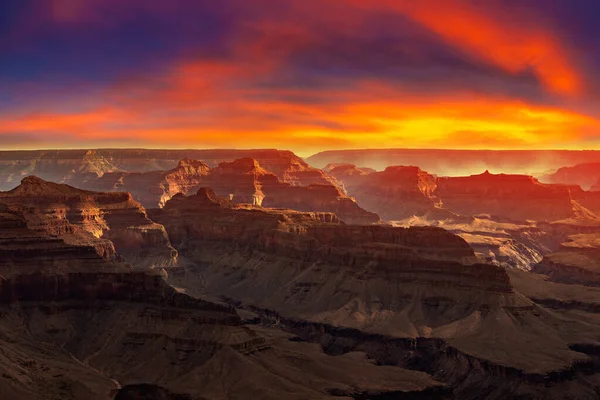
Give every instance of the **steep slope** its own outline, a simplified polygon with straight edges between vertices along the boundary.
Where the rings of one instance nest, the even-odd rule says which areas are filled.
[[[0,337],[0,396],[4,399],[108,400],[114,398],[183,398],[242,399],[251,394],[260,399],[330,399],[341,394],[367,397],[385,395],[425,395],[435,399],[447,399],[448,390],[425,373],[394,367],[379,367],[363,358],[339,358],[326,355],[317,346],[288,341],[289,336],[272,329],[256,329],[246,326],[233,308],[190,297],[167,285],[160,274],[134,271],[127,265],[111,262],[97,254],[92,247],[82,244],[74,245],[40,232],[26,221],[26,210],[4,209],[0,216]]]
[[[364,351],[381,363],[418,366],[452,385],[458,398],[564,398],[566,392],[592,399],[600,385],[594,357],[576,347],[581,343],[600,344],[596,329],[600,327],[597,320],[581,325],[578,319],[564,320],[561,315],[536,303],[514,289],[504,268],[486,264],[470,264],[474,254],[465,241],[442,229],[421,227],[405,228],[342,225],[330,215],[240,206],[219,198],[209,190],[202,189],[194,196],[175,196],[162,210],[153,210],[152,217],[165,225],[176,246],[189,262],[186,275],[170,278],[171,283],[191,293],[208,293],[257,312],[264,321],[270,321],[296,334],[303,340],[320,343],[327,352],[340,355],[355,351]],[[546,390],[543,382],[550,383]]]
[[[176,260],[176,251],[171,247],[164,228],[149,219],[144,208],[134,201],[129,193],[106,193],[81,190],[67,185],[48,182],[33,176],[23,178],[19,187],[7,192],[0,192],[0,203],[8,207],[25,209],[24,215],[29,224],[45,234],[65,238],[73,241],[82,240],[86,241],[100,238],[109,240],[120,254],[124,255],[128,261],[141,266],[169,266]]]

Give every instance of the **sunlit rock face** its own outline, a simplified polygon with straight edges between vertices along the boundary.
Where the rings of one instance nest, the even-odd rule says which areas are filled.
[[[216,167],[223,162],[230,162],[240,158],[251,157],[258,161],[260,165],[283,181],[293,185],[328,184],[336,184],[335,179],[325,174],[321,170],[311,167],[303,160],[291,151],[270,149],[242,150],[227,149],[205,150],[161,150],[139,149],[100,149],[96,150],[45,150],[23,151],[0,151],[0,190],[8,190],[17,186],[22,178],[29,175],[34,175],[46,180],[58,183],[66,183],[78,187],[86,187],[87,182],[92,182],[108,173],[118,173],[114,176],[106,178],[105,184],[118,181],[119,173],[142,173],[177,169],[182,160],[201,160],[210,167]],[[153,174],[139,178],[154,181]],[[95,190],[111,190],[105,188]]]
[[[144,208],[127,193],[107,193],[82,190],[67,185],[48,182],[33,176],[23,178],[19,187],[7,192],[0,192],[0,204],[11,209],[23,209],[23,216],[27,221],[27,225],[38,232],[76,242],[89,242],[102,249],[106,246],[107,250],[98,250],[109,254],[112,247],[134,264],[148,266],[170,266],[176,259],[176,252],[171,246],[164,228],[149,219]]]

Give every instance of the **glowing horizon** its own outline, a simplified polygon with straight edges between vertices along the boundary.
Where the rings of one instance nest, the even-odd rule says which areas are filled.
[[[592,67],[600,58],[600,52],[591,47],[590,29],[598,29],[589,16],[594,4],[571,5],[565,0],[547,8],[541,0],[528,0],[509,6],[498,0],[477,4],[468,0],[452,2],[438,1],[378,0],[368,4],[357,0],[285,0],[255,0],[250,4],[237,0],[224,3],[178,0],[163,5],[134,0],[124,5],[115,0],[97,1],[49,0],[46,4],[29,0],[12,3],[5,34],[0,40],[0,61],[6,61],[0,75],[0,149],[87,148],[282,148],[306,157],[321,150],[375,148],[522,149],[600,149],[599,80]]]

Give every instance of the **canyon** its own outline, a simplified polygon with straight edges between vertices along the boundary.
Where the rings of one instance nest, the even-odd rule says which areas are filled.
[[[248,325],[233,307],[190,296],[175,289],[163,279],[168,275],[164,270],[136,268],[119,258],[111,241],[96,237],[75,222],[58,218],[54,212],[41,212],[29,204],[18,208],[14,199],[17,195],[30,203],[28,195],[36,193],[36,207],[49,201],[61,200],[67,203],[75,194],[101,202],[101,196],[112,198],[113,194],[81,192],[65,185],[43,183],[39,178],[26,178],[7,203],[0,203],[0,372],[0,396],[4,399],[85,399],[141,398],[150,399],[177,398],[195,399],[246,398],[250,395],[266,399],[325,399],[341,396],[376,398],[390,394],[396,396],[428,396],[441,399],[448,398],[449,389],[425,373],[392,366],[377,366],[364,356],[333,357],[324,353],[319,346],[290,340],[293,335],[271,328]],[[99,242],[105,242],[105,252],[98,252]]]
[[[266,209],[251,205],[241,205],[219,197],[211,189],[201,188],[194,196],[177,195],[161,209],[151,210],[151,218],[164,225],[181,257],[188,261],[184,274],[169,277],[170,284],[192,295],[206,294],[256,315],[261,324],[280,326],[303,342],[318,343],[326,352],[338,356],[356,351],[365,352],[380,363],[407,367],[434,374],[435,378],[451,386],[456,398],[481,398],[481,392],[493,398],[561,398],[567,390],[578,398],[593,398],[598,384],[594,351],[599,321],[595,314],[574,316],[564,310],[559,300],[549,308],[552,292],[541,299],[525,294],[511,282],[513,273],[500,266],[480,262],[466,241],[441,228],[429,227],[352,226],[343,224],[331,214]],[[546,275],[523,271],[519,281],[536,280]],[[600,292],[587,292],[589,302],[598,303]],[[547,381],[547,390],[539,385]]]
[[[434,399],[580,399],[595,398],[600,390],[600,267],[600,196],[573,184],[548,184],[526,175],[484,173],[459,177],[439,176],[417,166],[388,166],[381,171],[334,162],[319,171],[287,151],[203,151],[208,158],[180,157],[184,151],[98,151],[106,161],[98,161],[98,153],[82,153],[96,165],[51,181],[34,176],[20,176],[20,183],[0,194],[0,397],[11,399],[238,399],[335,399],[429,398]],[[75,152],[66,164],[81,163],[81,152]]]

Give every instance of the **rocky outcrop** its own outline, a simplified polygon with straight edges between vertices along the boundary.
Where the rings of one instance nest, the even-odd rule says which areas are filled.
[[[184,258],[191,261],[184,275],[169,278],[174,285],[184,287],[188,293],[207,293],[224,298],[230,303],[273,318],[271,323],[288,328],[288,321],[297,321],[291,332],[299,334],[298,326],[309,327],[305,340],[314,340],[335,355],[364,350],[381,363],[402,363],[414,356],[414,363],[400,364],[430,368],[455,388],[460,398],[480,398],[483,391],[501,396],[534,392],[552,375],[564,391],[571,384],[568,377],[579,380],[576,389],[585,391],[584,372],[589,366],[587,356],[571,349],[570,344],[591,339],[593,329],[573,328],[564,322],[564,317],[542,308],[514,289],[504,268],[486,264],[469,263],[473,253],[463,240],[440,228],[401,228],[345,225],[324,215],[238,205],[220,199],[209,190],[202,190],[195,196],[175,196],[162,210],[153,210],[152,217],[165,225]],[[407,350],[396,353],[391,343],[397,341]],[[514,382],[496,391],[508,374]],[[527,379],[526,388],[517,384]]]
[[[552,221],[576,217],[576,212],[573,202],[573,192],[582,191],[579,187],[543,184],[531,176],[521,175],[491,174],[487,171],[483,174],[464,177],[438,178],[436,193],[442,200],[444,207],[461,214],[468,215],[486,214],[518,221],[532,220],[539,221]]]
[[[552,173],[541,175],[539,178],[541,182],[556,184],[575,185],[579,186],[585,190],[596,190],[594,187],[600,179],[600,163],[587,163],[570,166],[562,167]]]
[[[3,351],[0,360],[0,397],[10,399],[63,399],[67,400],[129,398],[223,398],[225,394],[243,399],[250,391],[259,398],[274,399],[326,398],[331,390],[347,393],[399,394],[410,393],[449,393],[443,386],[424,373],[393,367],[378,367],[366,360],[328,356],[316,347],[290,341],[281,331],[249,328],[232,307],[195,298],[176,290],[164,281],[165,273],[135,272],[127,265],[101,257],[90,246],[70,244],[29,228],[19,211],[3,209],[0,218],[0,345]]]
[[[352,199],[345,195],[340,188],[331,184],[311,184],[307,186],[298,186],[283,181],[263,168],[257,161],[251,158],[244,158],[233,161],[221,163],[218,167],[212,169],[202,182],[205,186],[213,189],[218,196],[230,198],[234,203],[257,205],[272,208],[282,208],[313,212],[333,212],[346,223],[361,224],[366,225],[379,222],[379,217],[375,214],[364,210]]]
[[[339,175],[349,195],[356,199],[359,204],[366,209],[376,213],[386,220],[399,220],[414,215],[422,215],[440,206],[440,200],[434,195],[437,185],[437,178],[413,166],[387,167],[383,172],[373,172],[369,174],[354,174],[346,177]]]
[[[113,243],[117,252],[127,257],[128,261],[141,266],[169,266],[176,260],[176,251],[171,247],[165,229],[149,219],[144,208],[132,198],[129,193],[106,193],[81,190],[67,185],[48,182],[33,176],[23,178],[20,186],[8,192],[0,192],[0,203],[9,209],[20,210],[29,228],[45,235],[61,238],[69,242],[90,244],[98,249],[100,255],[110,254]],[[107,241],[111,245],[104,248]]]
[[[372,259],[391,264],[395,263],[398,257],[425,257],[429,259],[460,260],[473,257],[472,249],[461,239],[440,228],[397,228],[373,225],[367,226],[342,224],[333,213],[300,212],[291,210],[273,209],[239,206],[219,199],[212,189],[201,188],[196,195],[187,197],[182,195],[175,196],[162,210],[152,210],[152,219],[166,223],[173,242],[179,245],[190,240],[223,240],[244,247],[250,247],[280,254],[291,255],[314,261],[331,258],[333,262],[359,263]]]
[[[81,186],[87,189],[109,192],[130,192],[135,200],[148,208],[161,207],[178,192],[187,195],[194,194],[200,186],[212,187],[218,195],[231,198],[234,202],[261,206],[266,199],[264,206],[278,208],[292,208],[301,211],[311,211],[334,212],[347,223],[370,224],[379,222],[379,217],[360,208],[354,200],[346,195],[336,181],[319,170],[314,170],[292,157],[283,158],[286,162],[275,164],[273,160],[267,162],[270,168],[278,172],[280,176],[268,171],[255,159],[247,157],[228,162],[222,162],[212,169],[202,161],[187,159],[182,160],[176,168],[168,171],[157,171],[138,173],[124,172],[106,173],[100,178],[95,177],[81,182]]]
[[[198,189],[204,176],[208,175],[210,168],[200,160],[182,159],[176,168],[166,171],[106,173],[101,177],[94,180],[87,180],[81,183],[83,188],[112,192],[130,192],[134,199],[147,208],[161,207],[172,197],[178,193],[191,194]]]
[[[569,236],[556,251],[545,256],[541,262],[537,264],[532,268],[532,272],[547,275],[551,281],[569,284],[576,284],[590,286],[600,286],[600,234],[597,227],[595,233],[582,233]]]
[[[357,202],[368,210],[378,213],[386,220],[401,220],[414,216],[435,215],[437,219],[446,219],[457,215],[470,216],[486,215],[496,219],[520,222],[529,220],[538,221],[554,221],[567,219],[598,218],[593,211],[599,209],[600,199],[576,186],[542,184],[535,178],[525,175],[492,174],[487,171],[482,174],[462,177],[437,177],[427,173],[416,167],[388,167],[385,171],[371,173],[367,175],[352,175],[348,181],[341,178],[349,195],[356,198]]]
[[[329,175],[334,177],[339,182],[343,185],[348,184],[352,184],[356,182],[361,180],[361,178],[376,171],[371,168],[360,168],[352,164],[338,163],[340,164],[329,164],[322,169]]]
[[[397,228],[382,226],[341,225],[331,214],[303,213],[287,210],[272,210],[241,206],[215,201],[211,191],[203,190],[195,196],[175,196],[162,210],[153,210],[152,218],[165,225],[175,245],[185,257],[197,266],[184,278],[173,278],[176,285],[181,285],[191,292],[198,289],[198,276],[202,276],[202,290],[215,295],[224,295],[248,304],[259,305],[289,315],[399,335],[417,335],[425,332],[429,334],[484,307],[496,307],[500,304],[519,304],[503,268],[485,264],[470,264],[474,253],[464,240],[442,229],[425,227]],[[443,315],[427,311],[430,307],[444,309]]]

